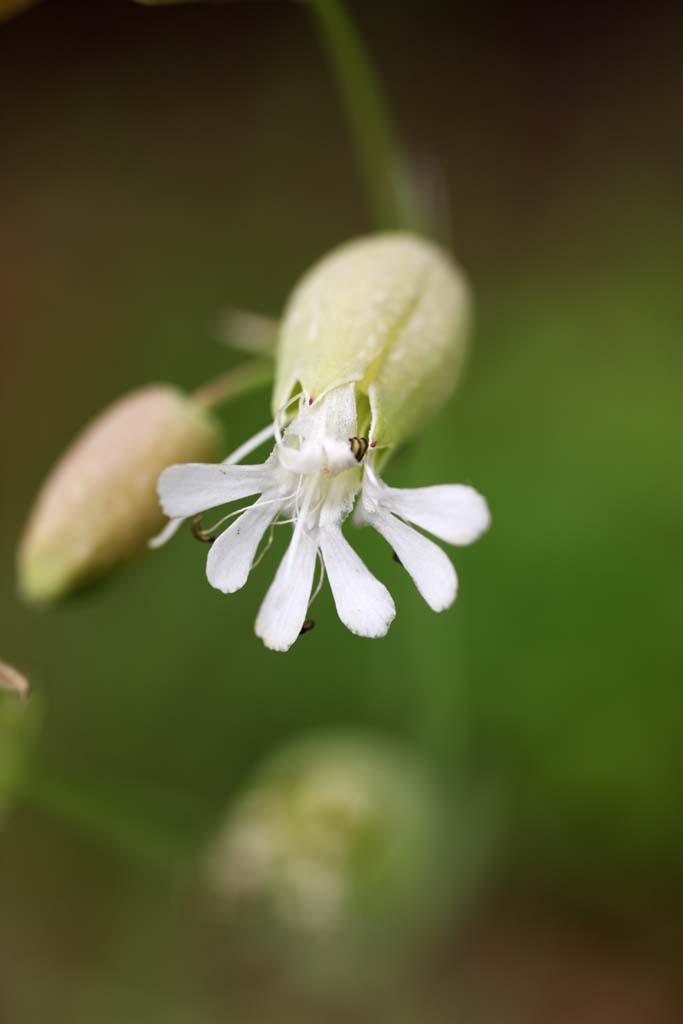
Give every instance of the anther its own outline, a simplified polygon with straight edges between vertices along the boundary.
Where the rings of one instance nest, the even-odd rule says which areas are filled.
[[[306,619],[303,623],[300,632],[300,636],[311,631],[315,625],[315,620],[311,619]]]
[[[361,462],[366,454],[368,447],[368,439],[364,437],[354,437],[349,439],[351,451],[357,462]]]
[[[194,537],[201,542],[210,544],[213,543],[214,539],[210,534],[200,528],[200,524],[203,518],[201,512],[193,518],[191,527]]]
[[[399,566],[403,567],[403,564],[397,554],[395,550],[392,549],[392,557],[395,563],[396,562]]]

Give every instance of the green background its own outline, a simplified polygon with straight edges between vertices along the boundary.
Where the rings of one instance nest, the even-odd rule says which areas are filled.
[[[271,551],[239,596],[225,597],[206,585],[202,548],[185,532],[160,553],[146,555],[102,585],[47,613],[21,607],[15,595],[13,551],[33,498],[52,462],[91,416],[129,388],[162,379],[193,388],[238,361],[211,333],[221,311],[232,305],[277,315],[298,275],[333,244],[371,229],[343,116],[305,9],[284,2],[146,10],[123,3],[47,3],[0,32],[1,223],[0,656],[26,670],[47,706],[35,771],[43,781],[0,832],[0,1019],[70,1021],[374,1020],[379,1004],[388,1020],[449,1021],[453,999],[463,993],[463,1019],[510,1020],[523,1001],[500,961],[506,927],[520,949],[520,921],[543,916],[542,935],[578,920],[589,947],[606,923],[629,943],[653,934],[671,952],[683,873],[682,425],[681,76],[674,9],[629,15],[615,9],[469,8],[436,4],[356,5],[406,142],[424,165],[449,185],[452,243],[476,290],[477,326],[472,358],[458,396],[390,467],[388,481],[400,486],[469,481],[487,496],[494,516],[491,532],[472,548],[454,551],[461,593],[451,612],[431,614],[379,538],[359,532],[356,547],[395,595],[399,616],[385,641],[361,641],[344,631],[326,590],[315,605],[316,629],[284,656],[267,652],[253,634],[253,621],[279,555]],[[324,727],[377,729],[424,753],[445,786],[450,828],[470,844],[467,804],[484,806],[490,847],[473,925],[461,926],[458,911],[400,1004],[301,991],[277,971],[243,969],[237,949],[198,912],[176,868],[188,862],[250,771],[282,743]],[[268,397],[246,397],[224,413],[227,451],[267,422]],[[547,983],[532,941],[522,969],[527,997]],[[670,1001],[658,995],[643,1020],[666,1021]],[[504,1011],[482,995],[489,970]],[[636,952],[635,969],[650,979],[647,955]],[[533,1021],[540,997],[518,1019]]]

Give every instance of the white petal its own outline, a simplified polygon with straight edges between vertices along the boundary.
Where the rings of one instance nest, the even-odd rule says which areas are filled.
[[[328,441],[323,445],[324,452],[326,476],[334,476],[351,469],[358,470],[359,465],[350,445],[350,439],[343,439],[345,440]]]
[[[325,439],[345,441],[357,433],[357,420],[355,394],[355,383],[350,383],[332,389],[324,399],[325,425]]]
[[[490,513],[485,499],[474,488],[464,485],[438,485],[412,489],[399,489],[382,486],[379,498],[381,507],[406,519],[442,540],[455,545],[467,545],[476,540],[490,526]]]
[[[324,459],[324,453],[322,444],[317,442],[304,441],[300,449],[294,448],[284,444],[278,448],[278,458],[281,465],[289,472],[300,474],[310,474],[318,472],[322,467]]]
[[[442,611],[449,607],[455,599],[457,592],[457,578],[454,567],[444,552],[435,544],[408,525],[387,512],[380,511],[372,515],[366,517],[366,521],[382,534],[392,547],[401,563],[413,579],[421,595],[434,611]]]
[[[359,473],[345,473],[331,479],[328,488],[327,494],[323,504],[319,511],[319,524],[322,529],[330,526],[339,526],[351,510],[355,496],[360,488]]]
[[[346,540],[338,527],[330,527],[320,533],[320,545],[327,574],[333,594],[339,618],[351,632],[363,637],[380,637],[386,634],[395,615],[395,606],[390,594],[382,583],[375,578]]]
[[[273,582],[261,606],[256,621],[255,632],[271,650],[285,651],[289,649],[298,637],[306,616],[316,562],[317,544],[311,536],[299,528],[295,531],[290,545],[281,562]]]
[[[219,464],[190,464],[169,466],[160,475],[157,487],[159,497],[164,513],[170,517],[187,517],[229,502],[262,492],[272,481],[272,467],[260,465],[238,466]]]
[[[214,542],[209,552],[206,571],[208,580],[211,585],[224,593],[233,593],[243,587],[247,580],[256,551],[265,531],[280,510],[280,504],[267,499],[256,503],[232,523]]]
[[[148,541],[148,547],[155,550],[163,546],[174,536],[185,520],[183,517],[170,518],[161,531]]]

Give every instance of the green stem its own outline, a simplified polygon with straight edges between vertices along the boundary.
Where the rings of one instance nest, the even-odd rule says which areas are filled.
[[[407,157],[401,146],[368,53],[341,0],[308,0],[322,41],[327,52],[345,108],[364,178],[369,200],[378,228],[385,230],[402,230],[425,231],[426,219]]]
[[[255,360],[243,364],[231,371],[199,387],[193,394],[194,401],[204,408],[213,410],[228,401],[266,386],[272,382],[273,376],[273,360]]]
[[[94,795],[58,779],[42,777],[33,769],[22,781],[19,794],[28,805],[69,825],[84,836],[107,845],[129,862],[167,874],[171,874],[192,862],[193,848],[176,830],[155,827],[149,805],[137,816],[129,814],[131,807],[135,802],[130,793],[117,796],[103,791]]]

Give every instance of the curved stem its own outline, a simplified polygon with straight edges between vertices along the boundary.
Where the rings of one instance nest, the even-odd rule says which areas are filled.
[[[308,0],[322,41],[327,52],[345,108],[360,162],[371,207],[378,227],[385,230],[409,230],[425,232],[427,221],[409,163],[395,130],[370,58],[360,37],[341,0]]]
[[[63,781],[36,774],[35,768],[22,782],[18,793],[26,804],[65,823],[85,836],[104,843],[130,862],[149,867],[164,873],[171,873],[192,862],[194,849],[178,830],[154,827],[150,813],[130,816],[130,807],[133,802],[130,793],[124,795],[127,799],[118,799],[110,793],[90,794]]]

